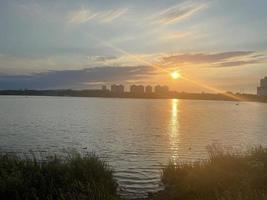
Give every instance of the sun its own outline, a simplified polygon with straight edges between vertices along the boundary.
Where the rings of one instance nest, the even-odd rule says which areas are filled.
[[[172,71],[174,72],[170,72],[172,73],[170,74],[173,80],[174,79],[179,79],[181,75],[180,74],[178,71]]]

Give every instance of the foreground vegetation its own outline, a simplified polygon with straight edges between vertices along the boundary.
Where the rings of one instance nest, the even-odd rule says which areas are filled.
[[[14,155],[0,154],[0,199],[17,200],[77,200],[116,200],[120,199],[117,193],[117,184],[113,176],[113,172],[109,166],[93,154],[82,156],[80,154],[74,153],[63,159],[56,156],[50,157],[43,162],[37,161],[33,155],[31,158],[22,158]],[[147,199],[160,200],[260,200],[267,199],[267,150],[261,147],[253,148],[245,153],[231,152],[225,150],[217,146],[211,146],[208,148],[209,156],[207,160],[191,163],[172,162],[163,170],[162,181],[165,186],[165,190],[151,196]]]
[[[82,156],[76,153],[74,153],[63,159],[54,156],[43,162],[39,162],[33,156],[30,158],[20,158],[14,155],[0,154],[0,199],[3,200],[51,200],[97,200],[111,200],[118,199],[117,190],[117,184],[113,177],[113,172],[107,164],[99,159],[93,154]]]
[[[153,197],[152,199],[179,200],[226,200],[256,200],[267,199],[267,150],[261,147],[254,148],[245,153],[241,154],[237,152],[231,152],[225,151],[217,146],[211,146],[208,148],[209,156],[208,160],[191,163],[170,163],[163,171],[162,180],[166,188],[166,189]]]

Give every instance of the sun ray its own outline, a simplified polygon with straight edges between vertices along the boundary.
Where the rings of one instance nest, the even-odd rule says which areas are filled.
[[[168,74],[171,74],[172,78],[176,79],[180,78],[196,85],[211,91],[218,93],[227,97],[229,97],[238,101],[240,101],[244,100],[244,99],[235,95],[227,93],[225,93],[225,91],[208,85],[200,81],[194,80],[182,75],[176,71],[174,72],[171,71],[163,68],[162,66],[158,64],[152,63],[136,55],[134,55],[116,46],[93,35],[88,33],[89,37],[97,41],[101,44],[111,48],[112,49],[118,52],[128,56],[143,64],[145,64],[152,67],[162,71]]]

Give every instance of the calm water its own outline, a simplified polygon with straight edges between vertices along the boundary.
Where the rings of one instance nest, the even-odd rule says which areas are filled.
[[[42,151],[50,153],[61,152],[65,149],[73,148],[81,152],[93,151],[110,163],[114,169],[123,194],[129,195],[133,194],[144,195],[148,192],[152,192],[160,189],[160,170],[170,159],[193,160],[205,158],[206,154],[206,146],[213,143],[217,143],[231,147],[242,148],[257,144],[267,145],[267,104],[245,102],[238,105],[234,102],[186,100],[161,100],[127,99],[83,98],[55,97],[30,97],[0,96],[0,150],[14,152]]]

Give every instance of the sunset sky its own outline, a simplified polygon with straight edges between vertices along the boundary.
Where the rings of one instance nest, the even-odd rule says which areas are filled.
[[[133,84],[168,84],[173,90],[193,92],[210,91],[202,85],[207,85],[223,91],[246,92],[255,93],[260,78],[267,76],[267,0],[197,0],[193,1],[171,0],[108,0],[78,0],[74,1],[52,0],[43,1],[39,0],[0,0],[0,89],[46,89],[69,88],[77,89],[96,88],[103,84],[122,83],[126,85]],[[168,72],[178,70],[187,79],[172,80]]]

